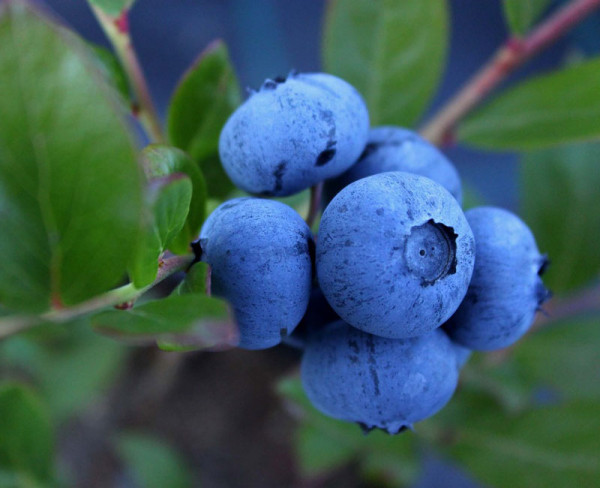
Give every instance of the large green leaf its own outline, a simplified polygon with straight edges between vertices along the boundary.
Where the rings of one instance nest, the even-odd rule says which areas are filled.
[[[118,17],[124,10],[130,9],[136,0],[88,0],[91,4],[99,8],[105,12],[105,13],[114,17]]]
[[[40,482],[50,483],[53,476],[53,435],[49,418],[35,394],[28,387],[15,383],[5,383],[0,385],[0,469],[30,477]]]
[[[589,143],[560,147],[525,155],[521,169],[521,195],[524,220],[531,226],[541,251],[549,255],[551,264],[543,280],[556,292],[562,292],[573,289],[584,284],[597,277],[600,271],[600,254],[597,249],[600,238],[600,213],[596,210],[600,199],[600,172],[598,167],[600,143]]]
[[[294,440],[294,446],[302,473],[306,476],[320,476],[348,463],[358,461],[365,476],[372,479],[384,479],[395,486],[404,486],[414,481],[419,471],[418,457],[415,448],[415,437],[409,432],[392,437],[380,431],[374,431],[365,436],[357,425],[329,418],[317,411],[312,405],[304,392],[299,377],[290,376],[283,379],[278,385],[278,392],[287,401],[293,403],[292,411],[301,416]]]
[[[100,45],[90,44],[89,46],[94,56],[96,65],[108,84],[114,88],[121,97],[128,111],[131,107],[130,85],[126,74],[119,60],[115,54],[106,48]]]
[[[141,204],[141,172],[136,159],[134,146],[127,127],[110,93],[83,53],[87,51],[72,35],[65,34],[19,2],[8,2],[0,19],[0,150],[0,252],[3,262],[0,268],[0,300],[7,308],[19,311],[42,312],[52,304],[74,304],[111,288],[121,280],[138,236]]]
[[[125,464],[128,471],[132,474],[137,486],[145,488],[184,488],[192,486],[191,475],[190,471],[176,451],[162,441],[147,434],[129,433],[122,433],[117,440],[117,450]]]
[[[436,417],[424,423],[423,427],[427,429],[436,424],[434,439],[439,448],[453,459],[463,465],[473,475],[487,486],[523,488],[570,488],[574,486],[596,486],[600,475],[600,444],[598,440],[598,432],[600,428],[599,403],[592,401],[580,401],[534,409],[518,415],[508,415],[487,396],[462,390]]]
[[[141,153],[145,164],[146,175],[151,179],[168,176],[174,173],[184,173],[190,178],[192,185],[192,195],[188,214],[184,226],[178,234],[169,244],[169,249],[174,252],[184,253],[189,251],[189,244],[197,237],[206,214],[206,207],[207,191],[205,179],[197,164],[184,152],[177,148],[159,144],[148,145]]]
[[[148,285],[155,279],[158,269],[158,260],[160,255],[178,235],[184,227],[189,210],[192,196],[192,183],[187,175],[180,173],[173,173],[172,175],[150,181],[147,193],[148,213],[143,235],[137,252],[130,267],[130,275],[135,287],[140,288]]]
[[[492,101],[468,116],[458,128],[458,139],[463,142],[490,149],[505,149],[518,150],[543,148],[569,142],[587,140],[600,136],[600,91],[597,86],[600,75],[600,57],[555,72],[530,79],[501,94]]]
[[[512,32],[517,35],[524,35],[549,5],[552,0],[503,0],[504,11],[507,21]]]
[[[445,64],[448,36],[448,15],[446,2],[442,0],[330,0],[326,20],[323,43],[323,61],[325,70],[348,81],[364,96],[368,106],[372,125],[390,124],[412,126],[423,113],[436,90]]]
[[[220,41],[215,41],[205,50],[181,80],[173,95],[169,106],[167,126],[169,139],[171,143],[187,152],[199,165],[206,179],[209,197],[224,199],[234,186],[225,173],[218,157],[218,142],[220,132],[228,117],[241,102],[238,82],[230,62],[225,44]]]
[[[237,345],[237,329],[230,317],[229,307],[223,300],[199,294],[187,294],[183,295],[172,295],[167,298],[146,303],[127,311],[111,311],[100,313],[91,319],[96,330],[117,338],[136,343],[149,343],[157,341],[170,350],[197,349],[221,349]]]

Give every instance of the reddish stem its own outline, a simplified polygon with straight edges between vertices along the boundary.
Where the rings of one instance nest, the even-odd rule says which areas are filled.
[[[421,131],[422,135],[436,145],[442,145],[447,141],[454,140],[452,132],[461,119],[477,105],[510,74],[532,56],[545,48],[564,34],[593,11],[600,6],[600,0],[572,0],[523,38],[514,37],[509,39],[498,49],[489,62],[484,65],[467,83],[433,118]]]

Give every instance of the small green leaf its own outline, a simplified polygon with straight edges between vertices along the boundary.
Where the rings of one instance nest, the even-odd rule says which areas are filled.
[[[152,180],[149,184],[147,194],[148,208],[144,234],[139,243],[139,249],[130,267],[130,276],[136,288],[141,288],[150,284],[156,277],[158,269],[158,260],[161,253],[165,251],[183,228],[189,211],[192,194],[192,184],[189,178],[182,173],[174,173],[169,176]]]
[[[22,2],[8,2],[0,19],[0,155],[0,252],[3,262],[0,268],[0,300],[6,308],[21,312],[43,312],[53,304],[73,305],[112,288],[122,280],[139,233],[142,198],[142,175],[136,158],[134,142],[114,99],[86,56],[89,51],[72,35],[46,21]]]
[[[512,360],[519,368],[519,379],[527,384],[554,392],[558,398],[589,400],[591,399],[600,400],[600,382],[597,377],[600,370],[600,354],[598,348],[600,341],[600,327],[598,327],[598,316],[586,320],[568,321],[549,326],[528,336],[513,351]]]
[[[110,50],[98,45],[89,44],[95,57],[97,67],[109,85],[113,87],[122,98],[128,109],[130,109],[129,100],[130,102],[130,85],[124,70],[118,59]]]
[[[297,376],[288,376],[277,384],[278,393],[294,406],[290,410],[301,416],[294,441],[294,445],[302,473],[306,476],[319,476],[351,462],[358,461],[365,476],[374,479],[384,479],[394,486],[402,486],[414,482],[419,471],[418,457],[415,448],[415,437],[410,433],[392,436],[380,431],[374,431],[365,436],[357,425],[327,417],[316,410],[307,397]]]
[[[513,34],[521,36],[526,33],[550,4],[552,0],[504,0],[504,13],[510,28]]]
[[[53,476],[54,441],[51,425],[47,414],[37,397],[28,387],[15,383],[2,383],[0,389],[0,469],[34,479],[40,482],[49,483]]]
[[[600,238],[600,213],[595,210],[600,200],[600,172],[598,168],[599,143],[589,143],[561,147],[524,155],[521,169],[521,196],[524,220],[530,225],[541,251],[549,255],[551,264],[543,280],[556,293],[575,289],[598,277],[600,266],[600,254],[597,249]]]
[[[413,125],[423,113],[435,92],[444,69],[448,39],[448,8],[445,0],[344,0],[329,1],[323,41],[323,64],[327,71],[348,81],[364,96],[368,106],[372,126],[388,124],[407,126]]]
[[[433,437],[438,448],[467,469],[470,473],[487,486],[509,486],[517,488],[570,488],[574,486],[595,486],[600,478],[600,444],[598,438],[600,423],[597,401],[580,401],[530,410],[518,415],[508,415],[487,397],[462,390],[437,416],[421,424],[424,430],[429,430],[434,423],[438,426]]]
[[[199,294],[187,294],[182,296],[172,295],[164,299],[151,301],[127,311],[109,311],[98,314],[91,319],[95,329],[113,337],[136,343],[151,343],[157,341],[164,342],[167,349],[173,350],[179,347],[183,349],[221,349],[236,346],[238,339],[237,328],[231,319],[228,305],[223,300]]]
[[[175,293],[179,295],[184,295],[190,293],[206,293],[206,286],[207,274],[210,268],[208,264],[203,262],[196,263],[188,270],[184,279],[175,289]]]
[[[190,471],[177,452],[160,440],[147,434],[125,433],[119,436],[117,440],[117,450],[125,464],[126,468],[132,474],[137,486],[145,488],[186,488],[192,486],[192,479]]]
[[[99,8],[107,14],[117,18],[124,10],[129,10],[132,6],[136,0],[88,0],[90,3]]]
[[[508,90],[466,118],[458,128],[458,139],[462,142],[489,149],[514,150],[539,149],[564,143],[591,139],[600,136],[600,93],[598,89],[598,79],[600,79],[600,57],[548,74],[535,77]]]
[[[174,173],[184,173],[190,178],[192,185],[192,196],[189,208],[189,212],[184,226],[178,234],[169,245],[169,249],[173,252],[180,253],[188,252],[190,243],[197,237],[206,214],[206,207],[207,191],[205,179],[197,164],[193,162],[187,154],[178,148],[158,144],[154,144],[146,147],[142,152],[146,173],[149,179],[168,176]]]
[[[184,76],[176,89],[169,106],[167,125],[169,139],[171,143],[189,153],[193,160],[198,163],[207,181],[208,196],[223,200],[234,187],[225,173],[218,157],[218,142],[220,132],[228,117],[241,102],[239,86],[228,56],[227,48],[222,41],[215,41],[204,51]]]

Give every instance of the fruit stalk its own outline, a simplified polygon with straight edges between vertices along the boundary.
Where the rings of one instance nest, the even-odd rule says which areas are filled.
[[[137,102],[132,107],[132,112],[140,122],[152,142],[160,143],[165,141],[163,130],[156,110],[141,66],[131,40],[129,29],[128,10],[125,10],[116,18],[106,14],[100,8],[89,4],[103,30],[111,43],[126,73],[133,90]]]
[[[563,35],[592,12],[600,6],[600,0],[573,0],[539,25],[524,37],[511,37],[498,49],[489,62],[484,65],[466,84],[433,118],[421,131],[422,135],[434,144],[440,146],[449,144],[453,140],[452,133],[458,123],[494,89],[514,71],[523,64],[531,57],[541,51]]]
[[[193,255],[175,256],[161,260],[155,280],[149,285],[143,288],[137,288],[131,283],[109,291],[73,306],[59,309],[54,309],[39,316],[9,316],[0,319],[0,340],[33,327],[43,322],[61,323],[107,308],[135,300],[145,292],[165,279],[175,273],[186,269],[193,261]]]

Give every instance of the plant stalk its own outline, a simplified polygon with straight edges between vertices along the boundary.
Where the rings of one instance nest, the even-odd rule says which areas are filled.
[[[161,143],[165,141],[163,129],[152,99],[145,76],[133,45],[130,35],[129,29],[128,10],[124,10],[117,18],[110,16],[94,5],[89,4],[103,30],[114,48],[116,54],[125,70],[136,99],[136,103],[132,108],[132,112],[137,118],[152,142]]]
[[[453,140],[453,132],[458,123],[494,89],[513,72],[530,58],[554,42],[596,9],[600,7],[600,0],[573,0],[536,27],[525,37],[513,37],[507,40],[504,45],[500,47],[492,57],[466,84],[425,126],[420,132],[427,139],[434,144],[439,146],[446,145]]]
[[[137,299],[141,295],[171,275],[187,268],[193,261],[194,257],[190,255],[174,256],[160,261],[156,278],[152,283],[142,288],[137,288],[131,283],[112,290],[70,307],[60,308],[55,308],[39,316],[11,316],[0,318],[0,340],[15,334],[29,329],[44,322],[62,323],[107,308]]]

